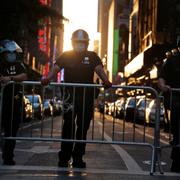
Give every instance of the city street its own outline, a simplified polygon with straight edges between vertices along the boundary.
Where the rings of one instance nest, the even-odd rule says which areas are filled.
[[[161,162],[164,172],[162,176],[158,171],[158,167],[154,177],[149,175],[150,169],[150,165],[151,151],[149,147],[142,146],[128,145],[92,144],[88,144],[86,154],[84,158],[87,164],[87,169],[65,168],[57,168],[58,159],[57,155],[60,147],[60,142],[30,141],[26,141],[18,140],[16,147],[15,154],[16,166],[0,166],[0,173],[1,179],[67,179],[71,178],[76,179],[125,179],[162,179],[179,179],[180,174],[172,173],[170,171],[171,160],[170,159],[170,148],[164,149],[162,155],[162,162]],[[57,136],[60,132],[61,117],[58,116],[53,119],[53,132],[50,132],[51,118],[46,118],[42,128],[41,123],[37,121],[33,126],[33,131],[30,125],[26,124],[21,128],[20,132],[23,136],[30,135],[33,137],[39,133],[36,132],[41,132],[41,136],[46,137],[50,135]],[[112,116],[106,116],[104,130],[104,137],[107,141],[111,139],[111,129],[110,125],[112,121]],[[95,118],[95,131],[93,134],[95,139],[99,132],[101,135],[102,120],[98,120],[100,117],[99,113],[96,113]],[[123,120],[117,120],[118,127],[115,125],[114,138],[116,138],[123,133],[120,131]],[[125,136],[127,140],[131,133],[132,122],[125,125],[128,129],[126,131]],[[137,129],[138,138],[142,138],[143,130],[142,125],[137,125],[136,129]],[[162,143],[168,144],[168,135],[162,132]],[[147,134],[148,141],[152,141],[152,128],[147,128],[148,136]],[[92,134],[92,129],[90,127],[88,139]],[[2,159],[0,162],[2,165]]]
[[[2,0],[0,4],[0,23],[1,27],[0,34],[0,180],[43,180],[66,179],[89,180],[170,180],[180,179],[180,49],[180,0]]]

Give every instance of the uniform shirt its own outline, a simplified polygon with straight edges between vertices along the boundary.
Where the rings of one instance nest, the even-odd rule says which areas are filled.
[[[6,62],[0,64],[0,74],[3,76],[13,76],[18,75],[22,73],[26,73],[26,69],[23,63],[22,62],[8,63],[4,63]],[[6,85],[4,91],[4,95],[7,94],[7,96],[11,94],[12,94],[13,84],[8,84],[10,85]],[[15,84],[14,94],[15,94],[19,93],[21,86],[17,84]]]
[[[179,79],[180,73],[180,54],[179,54],[175,56],[174,56],[166,61],[163,65],[160,73],[159,77],[164,79],[165,80],[167,85],[169,85],[173,88],[180,88],[180,77]]]
[[[17,75],[22,73],[26,73],[26,69],[24,64],[21,62],[17,62],[13,63],[2,63],[0,66],[0,74],[3,76],[12,76]]]
[[[79,52],[70,51],[66,51],[68,52],[64,52],[57,61],[56,63],[61,69],[64,68],[64,82],[71,83],[93,83],[93,78],[95,67],[98,65],[102,65],[100,58],[99,58],[95,52],[89,51],[78,53]]]

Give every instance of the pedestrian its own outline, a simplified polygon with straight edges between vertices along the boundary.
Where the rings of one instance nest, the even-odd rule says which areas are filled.
[[[164,124],[164,132],[168,132],[169,134],[170,130],[170,104],[169,97],[170,99],[170,94],[166,92],[161,92],[163,96],[163,99],[165,111],[164,115],[165,113]],[[158,70],[158,77],[160,72],[161,72],[161,68],[163,64],[170,59],[171,59],[172,55],[173,55],[171,51],[168,51],[165,53],[166,57],[167,58],[163,59],[162,63],[160,63]]]
[[[175,50],[173,50],[172,56],[168,58],[162,66],[161,72],[160,72],[159,76],[158,85],[161,91],[162,90],[164,94],[165,92],[165,101],[166,105],[165,106],[169,109],[171,109],[171,115],[170,119],[171,125],[171,132],[173,136],[172,145],[171,159],[172,159],[171,171],[176,172],[180,172],[180,147],[176,146],[180,144],[179,134],[180,136],[180,92],[175,91],[170,91],[174,88],[180,88],[180,80],[179,76],[180,72],[180,53],[178,50],[179,48]],[[180,43],[178,43],[178,47],[180,47]],[[170,99],[171,93],[172,92],[172,96]]]
[[[92,84],[94,72],[98,73],[97,74],[103,82],[105,88],[110,88],[112,85],[104,71],[102,64],[100,59],[95,52],[87,50],[89,42],[89,37],[86,31],[79,29],[73,32],[71,40],[72,42],[73,50],[64,52],[55,63],[53,68],[46,78],[41,81],[42,85],[47,85],[54,76],[63,68],[64,70],[64,83],[79,83]],[[65,108],[66,110],[63,117],[64,120],[62,136],[63,139],[74,139],[75,134],[77,140],[86,140],[87,133],[93,113],[93,91],[88,88],[84,90],[82,87],[76,87],[75,91],[74,93],[73,88],[66,88],[70,95],[68,102],[64,106],[67,104],[71,104],[73,108]],[[59,152],[59,158],[58,167],[67,167],[72,156],[73,162],[73,167],[81,168],[85,168],[86,164],[83,160],[83,156],[85,153],[85,143],[79,143],[61,142],[61,149]],[[76,120],[76,128],[75,125],[75,118]]]
[[[0,42],[0,74],[1,90],[4,85],[4,87],[2,99],[2,127],[4,131],[4,136],[7,137],[15,137],[19,127],[21,115],[22,94],[20,94],[21,86],[20,84],[8,83],[11,81],[19,82],[27,79],[26,69],[23,63],[19,58],[20,53],[22,53],[22,49],[18,46],[16,42],[11,40],[4,40]],[[16,142],[15,140],[5,139],[4,139],[2,147],[2,154],[3,164],[6,165],[15,165],[15,162],[13,158],[14,156],[14,150]]]

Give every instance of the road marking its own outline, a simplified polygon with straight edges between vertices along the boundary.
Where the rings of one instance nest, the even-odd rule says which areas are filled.
[[[27,171],[24,175],[25,177],[28,173],[29,170],[32,176],[34,176],[34,172],[32,175],[32,171],[42,171],[42,173],[39,173],[35,175],[44,176],[45,171],[48,171],[47,177],[48,175],[53,176],[48,172],[53,172],[54,176],[58,176],[57,175],[56,173],[54,175],[54,172],[69,172],[71,174],[77,172],[85,174],[87,173],[92,174],[118,174],[137,175],[142,175],[151,177],[149,171],[135,171],[115,169],[111,170],[111,169],[97,169],[88,168],[84,169],[72,168],[62,168],[51,166],[31,166],[25,165],[7,166],[1,166],[0,164],[0,174],[3,173],[8,172],[8,170],[13,173],[13,171]],[[159,173],[155,173],[152,175],[157,176],[163,176],[161,177],[169,176],[173,176],[180,177],[180,174],[178,173],[165,172],[163,175]],[[22,172],[17,173],[14,175],[19,176],[23,176]],[[13,176],[13,174],[8,173],[8,176]]]
[[[29,149],[20,149],[16,148],[15,151],[24,152],[34,153],[38,154],[47,153],[58,153],[59,151],[59,149],[49,149],[49,146],[44,148],[44,146],[38,147],[40,146],[34,146],[33,148]]]
[[[132,172],[138,174],[136,173],[144,172],[139,166],[136,162],[124,149],[117,145],[111,145],[121,157],[124,162],[126,165],[128,169],[128,171]],[[109,137],[104,131],[104,138],[108,141],[112,141],[111,137]],[[147,137],[153,138],[153,136],[146,134]],[[44,151],[47,152],[47,151],[50,152],[49,149],[45,148]],[[101,129],[103,128],[98,128],[101,134],[102,134],[102,130]],[[101,126],[102,126],[102,123],[99,122],[98,124]],[[35,149],[36,153],[38,153],[36,152],[40,149]],[[139,133],[143,133],[140,131],[139,129]],[[54,152],[56,152],[56,150],[51,151]],[[137,128],[136,131],[138,131]],[[29,151],[31,151],[30,149]]]
[[[118,145],[111,145],[121,157],[129,171],[132,171],[138,173],[138,172],[142,172],[142,169],[140,167],[132,157],[122,148]],[[112,141],[112,140],[104,131],[104,138],[108,141]],[[102,128],[99,128],[100,133],[102,134]],[[101,126],[102,126],[102,123],[100,122],[97,123]]]
[[[150,135],[151,134],[146,133],[146,137],[151,138],[149,139],[154,139],[154,136]],[[164,144],[169,145],[169,143],[168,142],[161,139],[160,138],[160,142]],[[136,133],[137,131],[140,135],[144,135],[144,134],[141,130],[136,129]]]
[[[135,131],[139,133],[140,135],[144,135],[144,132],[142,130],[138,130],[136,127]],[[154,139],[154,136],[151,135],[146,132],[145,136],[146,134],[146,138],[147,137],[151,139]],[[169,142],[165,141],[161,139],[160,138],[160,142],[166,145],[169,145]],[[133,125],[131,124],[126,123],[126,125],[127,127],[131,127]],[[122,125],[123,123],[121,121],[117,121]]]
[[[151,160],[145,160],[144,159],[143,164],[150,165],[151,165]],[[164,166],[168,165],[167,164],[166,162],[161,161],[161,165]],[[158,163],[157,164],[158,166]]]

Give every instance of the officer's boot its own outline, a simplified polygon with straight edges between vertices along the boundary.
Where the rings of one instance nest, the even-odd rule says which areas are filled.
[[[72,166],[75,168],[86,168],[86,162],[83,161],[82,155],[78,155],[78,156],[74,154],[73,155],[73,161]]]
[[[12,140],[5,140],[5,142],[3,144],[2,153],[3,165],[14,165],[16,164],[14,160],[13,159],[14,155],[13,150],[14,152],[14,141]]]
[[[68,167],[69,166],[69,162],[70,158],[67,158],[66,154],[61,151],[59,151],[59,155],[58,153],[59,157],[58,166],[61,167]]]

